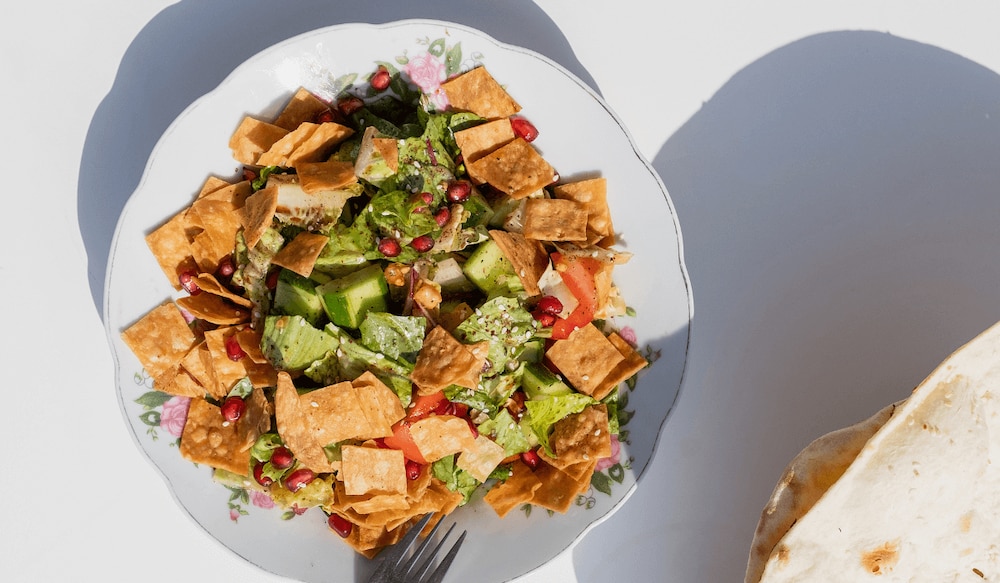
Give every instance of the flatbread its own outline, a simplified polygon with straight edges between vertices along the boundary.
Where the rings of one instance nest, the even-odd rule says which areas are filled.
[[[1000,571],[1000,470],[990,457],[1000,450],[1000,400],[1000,323],[953,353],[918,386],[906,401],[886,409],[867,421],[812,444],[794,460],[776,488],[755,537],[745,581],[772,583],[809,580],[834,582],[897,581],[963,581],[990,580]],[[858,445],[872,428],[876,429],[859,450]],[[841,474],[835,477],[846,460],[850,460]]]

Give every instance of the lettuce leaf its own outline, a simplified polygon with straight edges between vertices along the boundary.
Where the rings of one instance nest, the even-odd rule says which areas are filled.
[[[549,434],[554,424],[568,415],[579,413],[588,406],[599,403],[591,397],[580,393],[574,393],[565,395],[552,396],[542,399],[525,401],[528,414],[522,420],[536,436],[539,442],[544,448],[547,454],[551,456],[555,455],[549,443]]]

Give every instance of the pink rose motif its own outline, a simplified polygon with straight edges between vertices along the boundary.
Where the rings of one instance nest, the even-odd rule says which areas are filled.
[[[625,326],[620,330],[619,334],[623,340],[624,340],[634,347],[636,346],[637,342],[637,337],[635,332],[633,328],[629,326]]]
[[[620,455],[620,444],[616,435],[611,435],[611,455],[608,457],[600,459],[596,464],[595,471],[603,471],[619,463]]]
[[[162,407],[162,411],[160,417],[160,427],[175,437],[181,437],[185,425],[191,398],[178,396],[174,396],[165,402]]]
[[[444,64],[436,57],[428,52],[410,59],[405,66],[404,71],[429,99],[436,109],[441,110],[446,109],[448,105],[447,97],[440,85],[446,78],[446,70]]]
[[[255,506],[266,509],[274,508],[275,504],[272,498],[267,493],[259,491],[253,490],[249,494],[250,502]]]
[[[235,508],[230,508],[230,513],[229,511],[230,518],[233,522],[237,522],[240,515],[239,511]]]

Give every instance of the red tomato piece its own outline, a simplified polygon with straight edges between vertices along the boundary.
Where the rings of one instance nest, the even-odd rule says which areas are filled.
[[[406,419],[414,421],[425,417],[447,403],[445,395],[443,391],[439,391],[435,393],[427,395],[414,395],[408,408]]]
[[[410,423],[405,419],[393,425],[393,435],[384,438],[383,443],[388,448],[401,450],[405,458],[422,465],[427,464],[415,443],[409,430]]]
[[[601,267],[601,262],[591,257],[566,257],[557,252],[552,254],[553,263],[568,289],[578,301],[577,307],[567,317],[557,319],[553,325],[552,338],[557,339],[565,339],[577,328],[584,326],[592,321],[597,307],[597,292],[595,280],[595,276]]]

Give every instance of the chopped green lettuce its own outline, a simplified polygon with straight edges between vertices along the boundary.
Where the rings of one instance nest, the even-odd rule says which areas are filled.
[[[578,413],[590,405],[598,403],[592,397],[579,393],[572,393],[564,395],[552,396],[543,399],[526,401],[527,414],[525,418],[528,426],[536,436],[540,444],[544,447],[547,454],[555,456],[549,443],[549,434],[554,424],[568,415]]]
[[[361,341],[364,346],[374,351],[379,352],[390,358],[398,360],[402,356],[415,354],[422,348],[426,327],[426,319],[422,317],[400,316],[385,312],[369,312],[360,326]]]
[[[530,313],[523,307],[517,299],[504,296],[498,296],[489,300],[477,309],[474,314],[461,323],[456,330],[456,336],[463,342],[468,344],[484,341],[489,342],[488,359],[491,368],[483,374],[486,378],[508,371],[508,363],[513,363],[514,368],[518,365],[516,358],[522,345],[534,338],[537,328],[537,322]]]
[[[479,481],[466,471],[458,467],[455,463],[455,456],[451,455],[440,459],[431,465],[431,469],[434,476],[446,484],[450,490],[463,494],[463,500],[459,505],[464,505],[469,501],[474,490],[480,485]]]
[[[521,453],[530,449],[530,444],[523,432],[523,428],[517,423],[506,409],[502,409],[495,417],[484,422],[477,427],[481,434],[491,436],[495,442],[504,448],[505,456]]]

